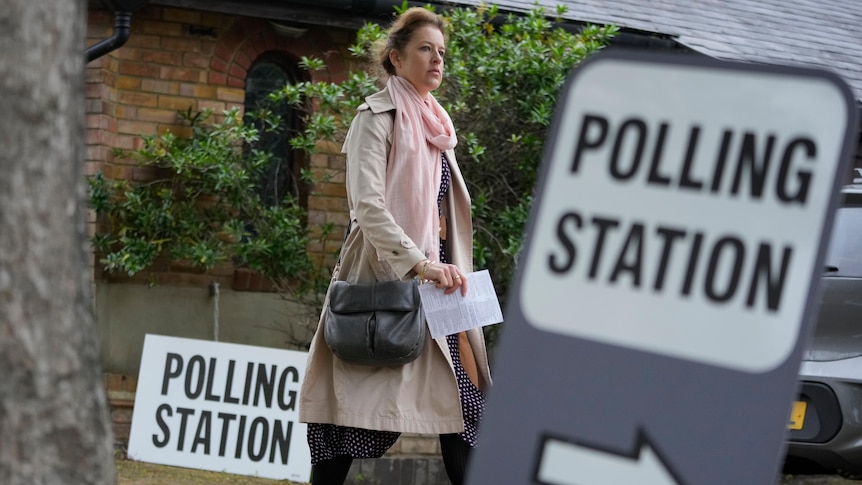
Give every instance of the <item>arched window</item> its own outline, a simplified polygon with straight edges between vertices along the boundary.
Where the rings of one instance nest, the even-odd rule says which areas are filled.
[[[294,83],[300,81],[298,68],[295,64],[277,56],[264,55],[255,62],[247,73],[245,92],[245,103],[246,123],[258,123],[252,116],[255,110],[263,108],[274,110],[276,114],[281,116],[286,131],[265,133],[261,129],[261,137],[252,148],[273,153],[273,160],[265,171],[261,183],[261,198],[266,204],[277,205],[288,195],[296,197],[301,205],[305,205],[305,194],[300,183],[301,155],[292,149],[288,141],[301,127],[301,116],[294,108],[287,106],[273,106],[268,99],[268,95],[289,83]]]

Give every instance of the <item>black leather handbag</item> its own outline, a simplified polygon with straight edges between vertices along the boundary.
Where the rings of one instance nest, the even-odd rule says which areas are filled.
[[[426,330],[425,319],[418,288],[418,279],[404,281],[385,281],[366,284],[350,284],[345,281],[335,281],[330,290],[330,297],[326,312],[324,337],[328,346],[337,357],[349,363],[372,366],[394,366],[409,363],[419,356],[424,345]]]

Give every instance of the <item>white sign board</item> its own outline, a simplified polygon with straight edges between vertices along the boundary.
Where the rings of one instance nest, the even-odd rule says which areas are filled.
[[[161,464],[308,483],[310,475],[310,454],[306,440],[306,425],[298,422],[299,389],[306,362],[307,353],[270,348],[152,335],[146,335],[144,344],[128,449],[129,459]]]
[[[561,130],[575,138],[575,143],[556,144],[548,159],[549,168],[531,244],[520,300],[527,321],[543,330],[750,372],[767,372],[786,360],[797,340],[811,280],[822,270],[814,266],[820,240],[809,235],[820,228],[834,190],[834,178],[829,174],[814,176],[825,162],[838,160],[847,122],[845,97],[828,79],[793,77],[756,71],[724,71],[684,68],[669,74],[666,64],[637,65],[637,83],[631,80],[633,65],[622,62],[588,65],[579,74],[579,91],[562,107]],[[670,105],[657,89],[688,101]],[[579,319],[567,318],[576,309]]]

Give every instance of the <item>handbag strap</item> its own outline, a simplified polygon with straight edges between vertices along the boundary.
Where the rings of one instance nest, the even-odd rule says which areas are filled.
[[[340,267],[342,256],[347,239],[351,231],[354,221],[355,223],[355,218],[351,217],[346,228],[343,242],[339,251],[339,255],[335,265],[335,268],[337,271]]]

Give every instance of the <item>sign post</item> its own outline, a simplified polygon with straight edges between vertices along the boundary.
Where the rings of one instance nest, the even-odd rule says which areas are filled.
[[[728,63],[699,58],[606,52],[584,63],[564,86],[548,143],[519,271],[513,282],[489,405],[469,472],[468,484],[531,483],[562,485],[775,483],[802,349],[816,310],[816,294],[825,248],[853,140],[856,110],[848,88],[833,74],[808,69]]]

